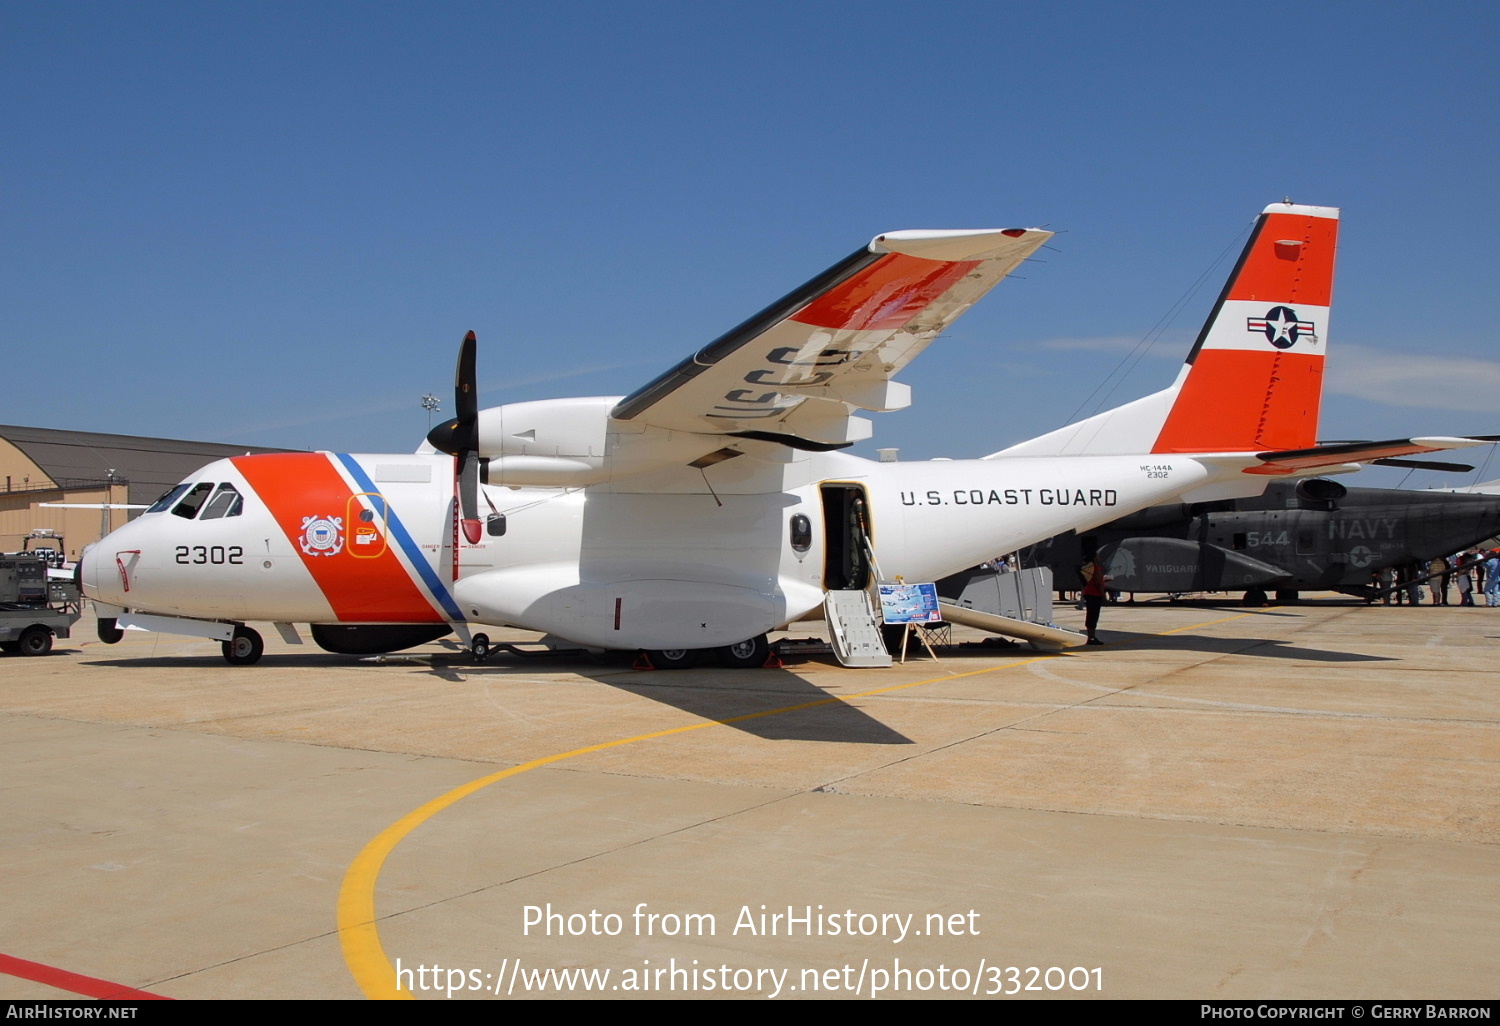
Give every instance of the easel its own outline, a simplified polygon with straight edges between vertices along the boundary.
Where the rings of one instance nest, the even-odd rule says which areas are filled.
[[[882,621],[891,626],[904,624],[901,647],[900,662],[904,664],[910,639],[914,631],[934,661],[940,661],[933,643],[942,644],[946,639],[943,632],[947,625],[936,619],[939,603],[934,583],[907,584],[899,574],[893,582],[881,582],[878,586]],[[933,617],[937,627],[928,627],[925,623],[909,618],[914,614],[925,617]]]
[[[933,659],[940,662],[932,643],[936,632],[933,628],[914,622],[908,621],[905,625],[901,648],[900,663],[905,664],[908,644],[910,638],[914,632]]]

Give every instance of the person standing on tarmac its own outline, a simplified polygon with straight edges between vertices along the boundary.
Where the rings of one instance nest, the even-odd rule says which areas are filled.
[[[1433,557],[1428,566],[1429,584],[1431,589],[1433,605],[1448,605],[1448,590],[1450,582],[1450,565],[1443,556]]]
[[[1086,612],[1085,623],[1085,631],[1087,638],[1086,645],[1103,645],[1096,632],[1101,610],[1106,596],[1106,583],[1108,579],[1104,568],[1097,557],[1097,553],[1086,554],[1086,561],[1079,569],[1079,576],[1083,584],[1081,595]]]
[[[1470,560],[1470,552],[1460,552],[1450,559],[1455,568],[1454,575],[1456,585],[1460,598],[1459,605],[1464,606],[1473,606],[1473,566]]]
[[[1420,582],[1416,579],[1422,576],[1421,566],[1415,559],[1404,564],[1404,578],[1407,595],[1408,605],[1414,607],[1420,605],[1422,597],[1422,588]]]

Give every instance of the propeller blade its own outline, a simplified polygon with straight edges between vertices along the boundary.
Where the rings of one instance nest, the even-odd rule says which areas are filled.
[[[478,544],[482,535],[482,523],[479,517],[477,505],[480,464],[480,459],[477,453],[472,451],[466,451],[456,460],[457,486],[462,527],[464,536],[470,544]]]
[[[477,339],[474,331],[469,331],[461,343],[455,375],[455,404],[456,416],[433,427],[426,440],[437,450],[457,457],[478,447],[478,417],[476,367]]]
[[[461,344],[456,370],[455,391],[455,403],[456,419],[461,423],[474,421],[478,416],[476,370],[477,337],[471,329],[466,335]]]
[[[478,451],[478,413],[476,371],[477,338],[472,330],[467,332],[461,344],[455,374],[455,407],[457,416],[436,426],[429,432],[428,439],[435,449],[454,456],[454,484],[463,536],[471,544],[478,544],[483,534],[477,506],[481,460]],[[457,554],[455,550],[454,574],[457,579]]]

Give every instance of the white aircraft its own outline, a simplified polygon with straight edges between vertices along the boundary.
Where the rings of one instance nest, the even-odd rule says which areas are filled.
[[[100,637],[111,642],[125,625],[218,638],[230,663],[254,663],[264,647],[246,620],[273,621],[289,641],[304,622],[322,648],[345,653],[388,652],[456,632],[482,659],[490,643],[478,627],[510,625],[582,646],[648,652],[657,668],[685,666],[709,651],[729,666],[759,666],[767,655],[766,632],[827,611],[841,659],[860,662],[862,632],[879,626],[866,592],[873,580],[930,581],[1071,529],[1084,530],[1147,506],[1258,495],[1270,478],[1354,470],[1358,461],[1480,444],[1467,438],[1425,438],[1318,447],[1316,437],[1338,222],[1337,209],[1277,203],[1267,207],[1176,381],[1164,391],[980,459],[879,464],[837,451],[869,436],[870,424],[853,412],[904,409],[910,390],[893,378],[943,330],[1051,236],[1038,229],[886,233],[628,396],[562,399],[476,409],[474,333],[460,347],[456,418],[432,431],[427,454],[356,455],[329,452],[241,456],[212,463],[169,492],[143,514],[84,552],[78,577],[100,613]]]

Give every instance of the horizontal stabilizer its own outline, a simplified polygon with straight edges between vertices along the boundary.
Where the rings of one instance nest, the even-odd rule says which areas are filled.
[[[1301,470],[1372,461],[1488,444],[1493,440],[1487,438],[1422,437],[1418,438],[1332,444],[1301,449],[1257,453],[1257,458],[1263,461],[1261,466],[1247,468],[1245,472],[1253,474],[1288,474]]]

